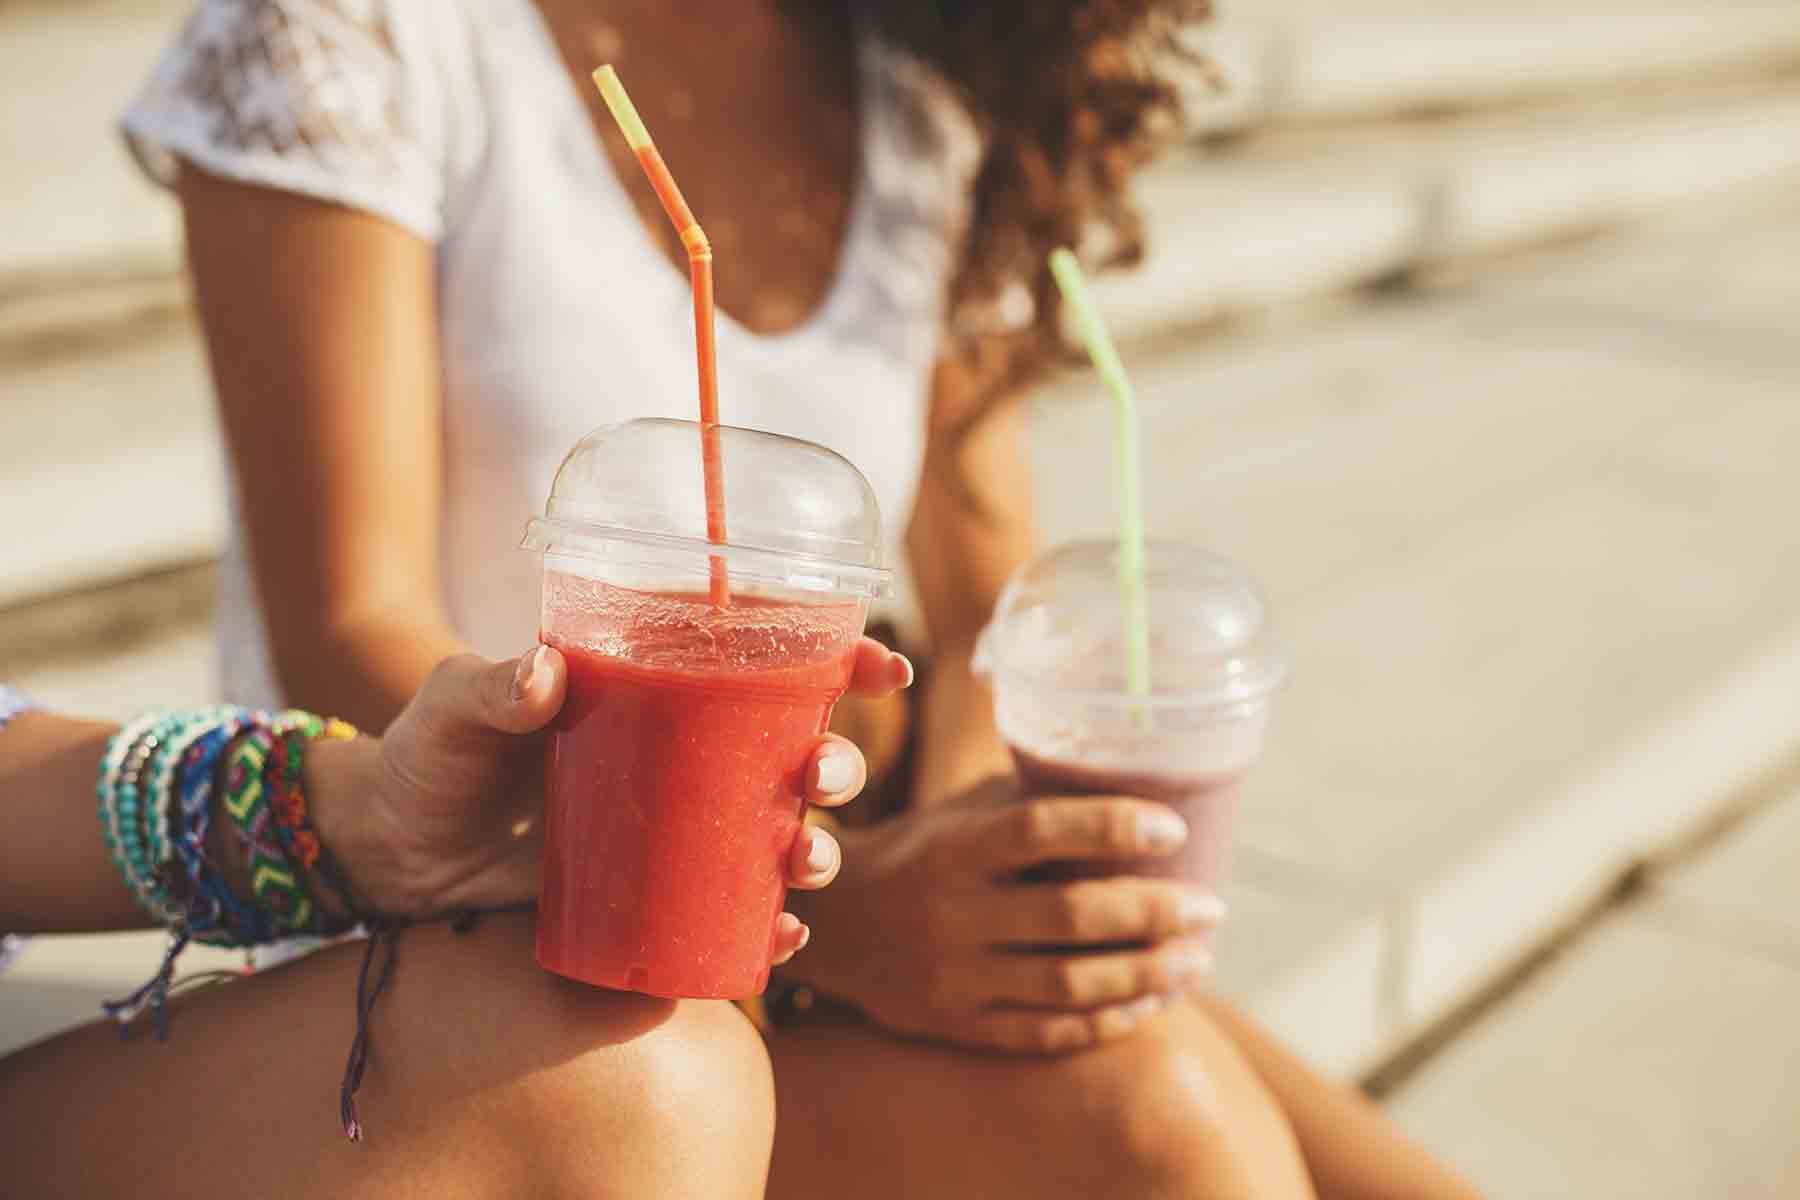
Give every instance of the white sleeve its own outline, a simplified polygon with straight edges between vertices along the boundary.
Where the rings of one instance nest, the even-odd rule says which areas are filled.
[[[155,182],[172,187],[182,160],[224,178],[300,194],[370,212],[433,242],[444,234],[447,137],[440,88],[426,77],[431,59],[396,23],[389,0],[203,0],[121,121],[133,155]]]

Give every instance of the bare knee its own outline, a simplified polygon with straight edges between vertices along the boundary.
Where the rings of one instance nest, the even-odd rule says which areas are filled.
[[[1214,1066],[1197,1047],[1182,1024],[1165,1019],[1109,1047],[1068,1060],[1070,1094],[1080,1096],[1083,1124],[1093,1131],[1092,1152],[1105,1160],[1105,1173],[1119,1195],[1164,1200],[1237,1195],[1237,1157],[1227,1125],[1224,1099]]]
[[[720,1002],[681,1002],[651,1028],[621,1043],[581,1046],[557,1066],[525,1078],[513,1096],[515,1127],[528,1130],[527,1142],[537,1149],[527,1166],[533,1195],[761,1196],[772,1146],[775,1120],[772,1073],[761,1039],[740,1012]]]
[[[406,1132],[426,1157],[457,1174],[458,1195],[761,1197],[774,1136],[773,1074],[761,1039],[745,1017],[725,1002],[669,1001],[592,989],[539,970],[530,953],[530,925],[495,922],[465,940],[422,931],[395,980],[393,1001],[378,1043],[370,1110]]]

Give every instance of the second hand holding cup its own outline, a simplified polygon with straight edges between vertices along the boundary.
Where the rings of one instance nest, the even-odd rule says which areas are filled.
[[[1285,658],[1268,633],[1266,608],[1252,580],[1234,566],[1193,546],[1145,539],[1134,393],[1072,253],[1058,249],[1049,263],[1114,401],[1116,479],[1120,518],[1119,540],[1060,546],[1015,572],[978,642],[975,666],[993,686],[997,725],[1010,747],[1026,793],[1056,795],[1128,795],[1167,804],[1184,818],[1190,835],[1177,855],[1162,858],[1048,863],[1025,873],[1028,882],[1133,874],[1181,878],[1219,893],[1227,878],[1240,783],[1261,750],[1271,694],[1286,676]],[[1157,656],[1155,686],[1150,675],[1152,645]]]

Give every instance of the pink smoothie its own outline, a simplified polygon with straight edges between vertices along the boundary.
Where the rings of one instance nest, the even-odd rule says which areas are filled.
[[[1188,823],[1189,835],[1184,847],[1172,856],[1123,860],[1089,860],[1046,864],[1027,875],[1031,880],[1061,880],[1102,877],[1122,874],[1187,880],[1221,893],[1228,880],[1238,801],[1245,773],[1154,773],[1098,766],[1033,754],[1014,746],[1014,760],[1024,787],[1028,793],[1050,795],[1103,795],[1139,798],[1168,804]]]

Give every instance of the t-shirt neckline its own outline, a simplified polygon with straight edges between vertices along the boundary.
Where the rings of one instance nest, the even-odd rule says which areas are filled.
[[[871,190],[872,134],[878,123],[870,110],[879,93],[872,81],[871,51],[866,36],[857,32],[859,156],[851,186],[850,211],[831,280],[822,298],[800,323],[776,334],[754,332],[720,306],[715,312],[720,337],[767,354],[786,352],[832,333],[858,272],[872,204]],[[600,136],[544,16],[534,0],[514,0],[523,8],[539,52],[553,69],[566,120],[572,114],[585,137],[581,139],[588,171],[612,208],[628,219],[632,233],[629,252],[641,263],[648,263],[648,273],[685,297],[689,292],[687,275],[664,254],[648,232],[620,174],[601,144]]]

